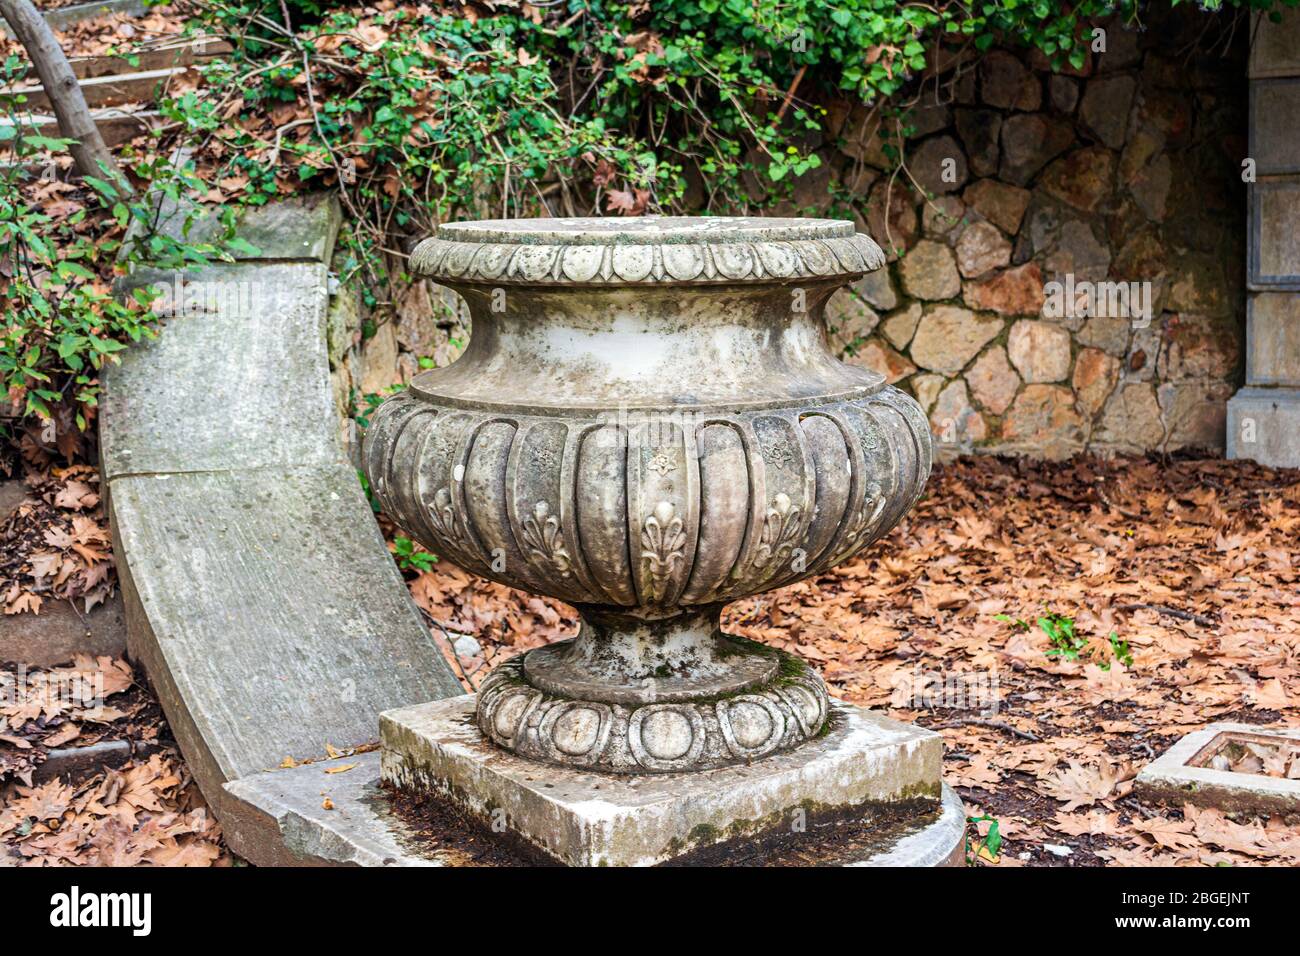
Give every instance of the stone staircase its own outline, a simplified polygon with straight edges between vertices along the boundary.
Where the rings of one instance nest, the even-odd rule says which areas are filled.
[[[224,40],[203,37],[191,39],[176,38],[148,45],[128,55],[76,55],[74,50],[65,51],[105,143],[111,147],[128,141],[162,122],[154,103],[170,81],[192,66],[231,49]],[[15,102],[21,112],[12,117],[0,114],[0,126],[18,125],[47,136],[59,136],[57,119],[53,114],[47,95],[32,70],[26,83],[0,90],[0,103]],[[46,20],[57,29],[110,12],[140,15],[145,8],[138,0],[128,3],[98,3],[64,8],[46,13]]]

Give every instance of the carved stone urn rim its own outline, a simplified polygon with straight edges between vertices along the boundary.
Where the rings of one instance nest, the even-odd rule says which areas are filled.
[[[616,245],[637,244],[648,245],[713,243],[724,244],[839,238],[855,235],[856,227],[851,220],[805,218],[647,215],[635,217],[569,217],[483,220],[446,223],[437,227],[434,237],[450,241],[520,245]]]
[[[488,412],[506,417],[519,416],[564,418],[579,415],[603,416],[615,411],[630,416],[679,413],[684,407],[693,409],[702,426],[713,423],[710,415],[718,416],[783,409],[791,404],[791,397],[749,402],[721,401],[690,405],[681,402],[621,403],[613,408],[607,403],[541,404],[525,404],[517,402],[490,402],[479,399],[467,400],[430,386],[427,371],[413,377],[408,388],[412,395],[469,411]],[[883,390],[887,383],[883,374],[870,369],[861,369],[868,381],[862,385],[836,392],[796,398],[804,414],[814,414],[818,408],[872,397]]]
[[[449,284],[504,283],[534,286],[767,283],[795,280],[832,280],[861,275],[882,267],[886,258],[879,246],[850,220],[743,217],[594,217],[479,221],[444,224],[417,245],[410,258],[413,272]]]

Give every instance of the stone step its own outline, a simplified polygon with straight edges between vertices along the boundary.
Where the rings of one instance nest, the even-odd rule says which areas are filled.
[[[119,107],[104,107],[91,110],[94,119],[106,144],[111,147],[127,141],[149,130],[161,122],[160,114],[152,110],[126,110]],[[17,126],[36,130],[42,135],[56,138],[60,135],[57,117],[51,114],[36,113],[32,114],[21,114],[16,117],[0,116],[0,126]]]
[[[126,73],[108,73],[81,79],[80,85],[87,104],[91,109],[154,101],[170,79],[184,72],[188,66],[167,66],[159,68]],[[0,102],[11,97],[26,97],[18,106],[30,113],[51,111],[50,101],[43,87],[36,84],[0,90]]]
[[[86,614],[73,608],[68,601],[46,597],[38,614],[28,612],[4,617],[0,624],[0,661],[23,664],[35,667],[50,667],[70,662],[77,654],[122,657],[126,649],[126,621],[121,590]]]
[[[141,72],[200,64],[211,58],[230,52],[233,48],[227,41],[209,37],[199,37],[191,40],[166,42],[125,53],[88,56],[68,56],[69,62],[75,76],[82,79]],[[34,68],[28,68],[26,85],[33,86],[40,84]]]
[[[85,79],[113,74],[120,74],[202,64],[207,59],[230,52],[232,48],[228,42],[214,38],[199,38],[183,42],[172,42],[139,50],[128,55],[105,55],[89,57],[69,57],[75,76]]]
[[[82,3],[46,11],[42,15],[53,30],[62,31],[81,22],[112,14],[122,14],[133,17],[142,17],[146,11],[145,0],[99,0],[99,2]],[[8,34],[8,24],[0,17],[0,32]]]
[[[119,739],[100,741],[91,745],[58,748],[48,752],[46,760],[36,767],[33,773],[33,781],[38,784],[58,778],[66,782],[77,783],[106,770],[120,768],[133,760],[144,759],[163,748],[156,743]]]
[[[110,55],[70,58],[69,63],[79,80],[87,105],[93,108],[154,101],[161,86],[190,67],[213,57],[229,52],[233,48],[227,41],[210,38],[201,38],[186,42],[175,42],[144,49],[130,55]],[[27,98],[22,107],[25,112],[49,112],[49,100],[33,69],[28,70],[26,85],[0,89],[0,98],[21,95]]]
[[[228,844],[246,859],[259,866],[278,865],[441,866],[454,863],[455,854],[421,850],[422,839],[414,829],[384,808],[388,796],[380,787],[380,753],[372,752],[252,775],[224,785],[226,810],[220,818]],[[340,767],[354,765],[351,769],[339,772]]]

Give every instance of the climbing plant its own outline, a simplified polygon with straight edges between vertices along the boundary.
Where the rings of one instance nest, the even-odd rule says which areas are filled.
[[[1113,14],[1140,25],[1145,7],[1136,0],[1085,0],[1069,5],[1033,0],[901,4],[890,0],[655,0],[576,0],[531,4],[381,5],[364,9],[300,0],[217,0],[202,6],[196,28],[231,38],[235,53],[205,70],[205,83],[165,104],[178,129],[206,144],[214,181],[229,183],[231,199],[257,203],[302,187],[338,186],[362,238],[360,257],[383,251],[451,216],[672,212],[686,210],[746,212],[790,198],[791,182],[821,163],[814,147],[826,136],[832,106],[853,100],[881,106],[924,70],[940,47],[985,49],[995,42],[1028,43],[1061,67],[1081,64],[1092,38],[1085,22]],[[1211,0],[1204,7],[1270,7],[1273,0]]]

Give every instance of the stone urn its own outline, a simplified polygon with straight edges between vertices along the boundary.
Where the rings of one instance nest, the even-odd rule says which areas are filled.
[[[825,310],[832,293],[885,262],[879,246],[844,220],[646,217],[467,222],[444,225],[414,250],[412,268],[463,295],[472,315],[472,338],[464,356],[449,366],[424,372],[377,410],[367,435],[363,461],[375,495],[397,523],[430,550],[477,575],[571,603],[583,619],[577,638],[532,651],[498,666],[482,683],[475,707],[476,726],[493,744],[531,760],[626,775],[696,771],[759,760],[824,734],[832,708],[818,673],[797,658],[721,631],[719,615],[726,603],[820,574],[857,554],[893,527],[919,497],[932,464],[929,425],[917,403],[873,371],[841,362],[826,343]]]

